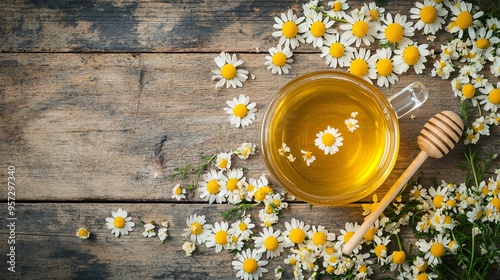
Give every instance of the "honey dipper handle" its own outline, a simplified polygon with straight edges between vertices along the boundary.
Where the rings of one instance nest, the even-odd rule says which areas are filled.
[[[423,163],[427,159],[428,155],[425,151],[421,151],[409,166],[394,184],[384,197],[380,202],[378,206],[367,216],[361,226],[356,230],[354,234],[349,240],[343,247],[342,252],[347,255],[351,254],[351,253],[361,240],[366,233],[372,226],[385,209],[394,199],[400,192],[403,187],[410,179],[414,175],[417,170]]]

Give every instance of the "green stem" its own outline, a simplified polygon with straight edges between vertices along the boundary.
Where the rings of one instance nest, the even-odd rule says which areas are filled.
[[[472,276],[472,274],[474,271],[474,266],[475,248],[475,237],[474,230],[475,226],[473,226],[471,230],[471,256],[468,273],[469,276]],[[473,278],[468,278],[471,279]]]
[[[398,245],[400,251],[403,251],[403,249],[401,241],[398,234],[395,234]]]
[[[476,152],[473,152],[471,147],[469,147],[469,154],[470,155],[466,156],[467,160],[471,167],[474,178],[476,188],[477,187],[479,187],[479,179],[477,175],[476,166],[474,160],[475,155],[473,154]]]

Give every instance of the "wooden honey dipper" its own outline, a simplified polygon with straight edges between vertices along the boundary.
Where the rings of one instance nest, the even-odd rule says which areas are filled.
[[[411,177],[414,175],[417,170],[429,156],[433,158],[441,158],[453,148],[460,138],[462,134],[464,126],[462,119],[455,113],[451,111],[444,111],[437,114],[433,117],[425,124],[418,137],[418,144],[421,151],[410,165],[399,178],[380,202],[378,206],[366,217],[362,225],[357,229],[353,235],[343,247],[342,252],[348,255],[353,251],[365,234],[384,210],[391,203]]]

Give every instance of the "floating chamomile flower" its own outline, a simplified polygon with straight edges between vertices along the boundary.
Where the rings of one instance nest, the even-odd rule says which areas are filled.
[[[216,158],[215,161],[215,166],[220,170],[226,170],[230,168],[231,166],[231,153],[219,153]]]
[[[360,13],[364,14],[366,16],[370,17],[370,21],[379,23],[382,18],[383,20],[383,13],[385,12],[385,8],[377,6],[377,2],[371,2],[369,3],[364,3],[360,10]]]
[[[229,53],[221,52],[214,60],[216,64],[220,69],[216,70],[212,70],[213,75],[211,80],[219,80],[215,87],[217,88],[222,87],[225,83],[227,88],[232,87],[234,88],[243,86],[242,82],[246,81],[248,77],[248,71],[243,69],[238,69],[236,68],[244,62],[237,58],[236,54],[230,55]]]
[[[382,87],[383,86],[387,87],[396,83],[399,79],[396,73],[401,73],[401,70],[396,67],[395,66],[391,58],[392,54],[392,49],[388,48],[377,49],[377,60],[376,64],[377,76],[377,85]],[[399,64],[398,67],[402,67]]]
[[[320,12],[313,12],[312,17],[308,17],[306,20],[310,29],[304,34],[304,39],[305,37],[307,43],[312,43],[314,47],[321,48],[324,44],[324,40],[338,32],[332,28],[334,21],[330,21],[328,17],[323,18],[323,14]]]
[[[424,63],[427,62],[427,57],[430,53],[428,49],[427,50],[428,44],[423,44],[419,45],[415,42],[403,48],[397,49],[395,50],[394,63],[395,68],[398,74],[405,73],[412,65],[416,74],[422,74],[423,70],[425,67]]]
[[[442,262],[441,257],[445,254],[447,246],[450,241],[449,239],[441,234],[438,234],[429,242],[422,240],[417,241],[416,245],[418,246],[419,250],[425,254],[424,259],[427,260],[428,264],[432,267]]]
[[[340,132],[338,132],[338,129],[329,127],[328,125],[327,129],[316,134],[317,138],[315,140],[315,145],[325,153],[325,155],[332,154],[332,155],[338,152],[340,146],[343,146],[343,142],[344,138],[342,137]]]
[[[190,238],[191,242],[200,244],[204,243],[207,239],[210,233],[211,225],[205,224],[206,220],[204,215],[199,215],[195,214],[186,219],[186,221],[188,228],[183,230],[185,231],[181,236]]]
[[[407,15],[396,14],[393,19],[392,14],[388,13],[384,21],[384,25],[380,25],[377,29],[381,32],[376,36],[381,40],[380,44],[386,44],[388,43],[397,45],[400,48],[404,47],[412,43],[411,37],[414,35],[414,30],[412,21],[407,21]]]
[[[445,23],[445,19],[448,13],[447,9],[443,8],[442,3],[438,3],[433,0],[424,0],[424,3],[416,2],[415,4],[416,8],[411,8],[410,11],[411,15],[409,16],[413,19],[418,19],[418,22],[414,25],[415,29],[420,30],[424,29],[423,34],[436,34],[436,32],[440,30]]]
[[[172,198],[174,198],[179,201],[186,198],[186,190],[179,185],[181,184],[176,184],[172,189]]]
[[[268,228],[263,228],[263,232],[259,233],[261,235],[255,238],[254,242],[258,253],[266,253],[266,258],[274,258],[279,256],[284,250],[284,246],[283,244],[285,237],[281,235],[281,231],[279,230],[274,231],[273,227],[266,227]]]
[[[250,97],[240,94],[239,98],[234,98],[231,100],[226,101],[226,105],[230,106],[223,109],[230,115],[228,118],[232,124],[236,127],[245,127],[251,124],[256,117],[255,113],[257,110],[256,103],[250,103]]]
[[[281,75],[283,73],[288,74],[291,67],[289,63],[293,63],[293,59],[290,57],[294,54],[290,50],[288,46],[285,46],[283,49],[279,44],[277,47],[273,47],[269,49],[270,55],[267,55],[265,64],[269,70],[271,70],[272,74],[277,74]]]
[[[114,218],[106,218],[106,222],[107,228],[112,230],[111,234],[115,234],[116,237],[119,237],[120,234],[125,235],[129,234],[127,233],[131,231],[132,231],[134,226],[135,226],[135,223],[131,221],[133,217],[127,217],[127,212],[119,208],[116,212],[112,211],[112,217]]]
[[[223,222],[217,223],[219,222],[214,223],[213,227],[211,228],[212,232],[207,238],[207,239],[205,243],[207,247],[215,247],[215,251],[216,253],[221,252],[223,248],[228,250],[229,242],[229,234],[228,232],[229,226],[227,222],[221,221]]]
[[[90,232],[86,229],[88,228],[82,227],[80,228],[79,228],[76,234],[76,236],[80,238],[81,239],[88,239],[90,235]]]
[[[278,149],[278,153],[282,156],[286,155],[285,154],[290,152],[291,151],[289,146],[287,146],[287,144],[283,142],[282,145],[282,147]]]
[[[311,166],[309,165],[316,160],[316,157],[311,153],[313,152],[301,150],[303,160],[305,161],[307,166]]]
[[[345,119],[345,123],[349,132],[353,132],[358,128],[359,128],[358,120],[354,118],[350,118],[346,120]]]
[[[291,49],[294,49],[299,46],[299,42],[302,43],[306,43],[302,36],[308,29],[307,23],[305,21],[305,17],[301,17],[299,18],[294,14],[292,9],[289,9],[286,14],[282,12],[281,17],[273,17],[276,22],[273,27],[280,30],[272,33],[272,36],[279,37],[279,45],[282,45]]]
[[[371,79],[376,79],[377,77],[376,65],[377,55],[375,54],[371,56],[370,51],[365,48],[358,48],[354,53],[349,68],[349,72],[359,77],[364,79],[369,82],[372,83]]]
[[[290,247],[296,244],[302,244],[306,241],[307,233],[310,227],[310,225],[306,225],[305,223],[294,218],[292,218],[290,224],[289,222],[285,222],[286,231],[282,234],[286,237],[285,242],[286,247]]]
[[[374,42],[377,32],[376,28],[377,24],[370,21],[370,17],[360,13],[359,9],[355,9],[351,11],[351,15],[345,15],[345,19],[347,20],[348,24],[343,24],[339,27],[346,32],[342,34],[346,34],[347,42],[349,45],[355,42],[356,47],[360,46],[362,42],[367,46]]]
[[[321,47],[322,52],[321,57],[325,57],[326,61],[326,64],[333,68],[337,68],[337,64],[340,67],[348,66],[352,58],[356,48],[351,47],[347,42],[347,38],[342,33],[342,37],[339,33],[332,35],[325,40],[325,46]]]
[[[264,266],[268,265],[268,261],[260,260],[262,254],[257,252],[257,250],[253,249],[247,249],[239,253],[235,256],[235,260],[232,262],[233,268],[238,271],[236,275],[239,279],[250,280],[258,280],[262,275],[268,271]]]
[[[227,191],[226,187],[227,177],[221,173],[223,172],[213,169],[208,172],[202,175],[203,181],[200,181],[199,184],[202,188],[200,189],[201,195],[200,193],[200,198],[202,198],[209,202],[210,204],[214,202],[221,203],[227,201],[225,196]]]
[[[477,96],[477,98],[483,107],[485,111],[497,112],[498,108],[500,105],[500,82],[498,82],[495,87],[492,83],[487,83],[484,88],[479,88],[479,91],[484,94]]]
[[[450,5],[449,7],[451,11],[454,16],[451,18],[451,22],[449,28],[448,28],[450,33],[457,33],[458,38],[463,38],[465,32],[471,38],[475,38],[474,20],[475,21],[485,13],[475,7],[474,7],[472,3],[468,3],[464,1],[458,1],[456,5]]]
[[[331,7],[331,8],[332,9],[327,11],[327,15],[334,18],[342,18],[346,15],[345,11],[349,9],[349,4],[348,6],[347,0],[336,0],[334,1],[330,1],[326,4]]]

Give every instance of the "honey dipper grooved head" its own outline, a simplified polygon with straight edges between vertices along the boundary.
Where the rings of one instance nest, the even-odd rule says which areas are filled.
[[[440,158],[449,152],[459,140],[462,134],[464,127],[462,119],[455,113],[451,111],[444,111],[437,114],[433,117],[425,124],[418,137],[418,144],[421,150],[427,153],[431,158]]]

